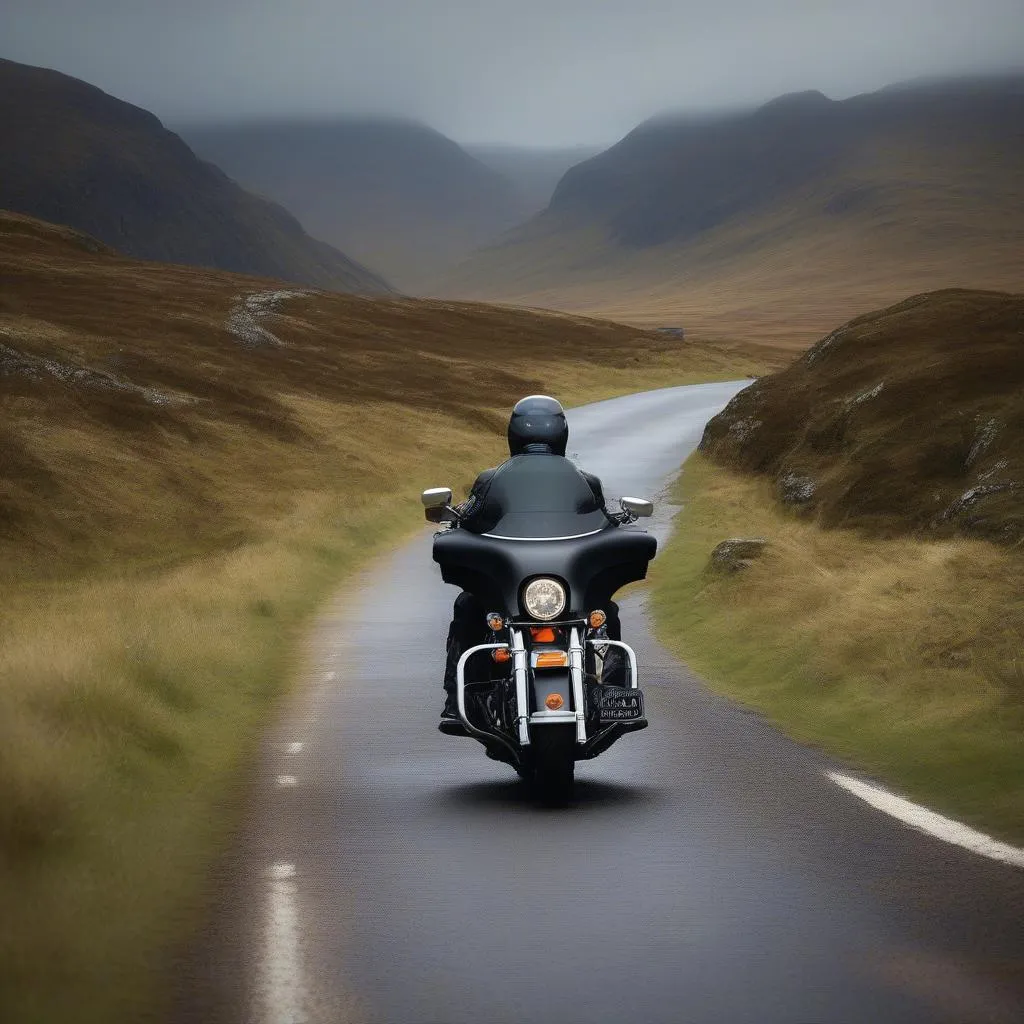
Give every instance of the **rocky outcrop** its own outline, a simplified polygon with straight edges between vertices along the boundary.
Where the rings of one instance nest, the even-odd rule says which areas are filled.
[[[750,566],[752,562],[761,557],[768,543],[767,538],[730,538],[719,543],[712,552],[708,564],[708,570],[717,573],[731,573],[740,571]]]
[[[798,506],[805,506],[812,502],[816,491],[816,485],[814,479],[809,476],[799,474],[791,470],[782,474],[777,481],[777,489],[778,495],[783,504]]]

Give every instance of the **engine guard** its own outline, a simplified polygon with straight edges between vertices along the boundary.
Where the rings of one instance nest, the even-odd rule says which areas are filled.
[[[530,730],[554,724],[574,725],[576,730],[576,760],[596,757],[624,734],[646,728],[648,723],[643,714],[643,695],[636,693],[641,717],[626,721],[608,721],[603,714],[588,728],[583,646],[579,641],[577,630],[573,629],[569,649],[569,671],[549,680],[542,674],[530,676],[527,653],[520,633],[514,629],[511,642],[477,645],[463,652],[457,666],[456,690],[458,714],[466,733],[481,742],[487,749],[488,755],[518,768],[522,766],[524,753],[531,744]],[[466,704],[466,689],[470,686],[465,677],[467,662],[476,654],[504,648],[511,651],[518,714],[514,723],[514,737],[495,730],[483,729],[470,720]],[[625,651],[630,671],[630,687],[614,687],[619,692],[638,691],[636,652],[625,643],[601,638],[583,643],[616,646]],[[524,715],[520,709],[529,707],[531,694],[539,705],[542,692],[557,692],[563,697],[563,707],[553,711],[545,708]]]

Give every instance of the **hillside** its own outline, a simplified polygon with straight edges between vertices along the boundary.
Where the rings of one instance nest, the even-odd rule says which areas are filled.
[[[1016,128],[1024,118],[1024,76],[909,84],[837,102],[815,92],[782,97],[753,112],[697,119],[664,118],[646,122],[612,148],[566,172],[547,210],[491,248],[473,255],[444,283],[447,294],[603,313],[639,323],[676,323],[767,338],[802,348],[837,320],[919,291],[945,287],[1016,288],[1019,284],[1024,218],[1024,137]]]
[[[199,160],[178,136],[166,130],[155,116],[83,82],[56,72],[0,59],[0,131],[4,140],[3,173],[0,177],[0,208],[72,226],[134,257],[243,272],[343,291],[382,293],[390,289],[381,278],[327,244],[307,235],[286,209],[244,191],[215,167]]]
[[[1014,545],[1024,541],[1024,295],[952,290],[921,295],[853,320],[826,336],[784,371],[757,380],[708,423],[700,447],[711,459],[729,467],[771,476],[780,501],[808,513],[825,526],[858,526],[874,534],[971,535]]]
[[[633,372],[671,384],[681,371],[712,377],[730,372],[721,354],[694,348],[682,352],[673,340],[608,323],[475,306],[402,299],[374,299],[290,290],[277,283],[125,259],[84,234],[0,212],[0,269],[6,285],[0,300],[0,386],[6,399],[0,485],[0,559],[5,575],[27,565],[44,566],[59,554],[60,573],[109,555],[128,560],[151,550],[158,536],[169,546],[221,542],[239,529],[260,528],[260,496],[237,507],[219,499],[220,474],[178,472],[171,452],[196,460],[217,455],[222,431],[243,431],[255,453],[263,443],[282,443],[305,455],[315,451],[317,431],[286,396],[303,395],[305,401],[400,403],[459,421],[481,419],[481,409],[559,382],[544,375],[570,366],[577,391],[586,380],[612,390],[616,373]],[[490,371],[486,398],[478,394],[476,361],[482,352],[518,354]],[[70,452],[84,443],[89,451],[79,460]]]
[[[402,290],[413,292],[425,281],[542,208],[530,205],[507,178],[478,160],[440,133],[413,121],[340,119],[316,121],[272,121],[184,127],[181,133],[197,151],[246,186],[288,207],[308,230],[381,271]]]

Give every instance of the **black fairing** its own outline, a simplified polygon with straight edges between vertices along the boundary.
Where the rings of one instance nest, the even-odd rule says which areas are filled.
[[[647,533],[635,528],[610,526],[595,534],[563,540],[507,540],[480,535],[461,529],[447,530],[436,535],[433,546],[433,558],[440,565],[444,581],[471,592],[490,609],[527,617],[519,599],[524,583],[535,576],[550,576],[562,580],[568,588],[568,606],[562,618],[577,618],[605,605],[622,586],[645,578],[649,561],[656,555],[657,541]]]

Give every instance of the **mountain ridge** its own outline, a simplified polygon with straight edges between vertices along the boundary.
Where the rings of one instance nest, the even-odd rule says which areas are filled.
[[[0,127],[6,143],[4,176],[0,179],[0,207],[80,230],[130,256],[234,271],[344,291],[386,293],[392,289],[380,276],[327,244],[306,234],[292,214],[280,206],[246,192],[217,167],[199,159],[179,136],[167,130],[153,113],[108,94],[93,85],[60,72],[0,59]]]
[[[404,118],[340,117],[273,118],[184,126],[180,130],[198,152],[254,190],[286,205],[306,228],[381,270],[402,289],[412,291],[440,265],[456,262],[477,247],[492,241],[533,213],[510,180],[451,139],[422,122]]]
[[[800,93],[715,119],[658,117],[642,123],[613,147],[567,171],[545,211],[507,235],[500,245],[478,251],[444,280],[437,293],[566,309],[650,323],[681,319],[709,330],[788,333],[794,344],[810,341],[836,319],[923,291],[956,286],[1013,290],[1019,277],[1020,241],[1024,236],[1024,139],[1012,127],[1024,121],[1024,74],[901,86],[838,101]]]

